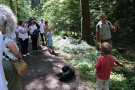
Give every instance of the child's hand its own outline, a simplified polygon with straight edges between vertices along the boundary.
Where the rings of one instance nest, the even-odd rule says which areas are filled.
[[[94,73],[95,77],[97,74],[97,70],[95,68]]]

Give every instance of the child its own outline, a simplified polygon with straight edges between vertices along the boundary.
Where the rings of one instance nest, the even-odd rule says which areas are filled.
[[[47,37],[46,39],[47,35],[47,34],[49,30],[49,26],[48,21],[45,21],[44,31],[45,37],[45,41],[47,46]]]
[[[49,52],[54,53],[53,46],[52,36],[52,32],[51,28],[49,28],[49,32],[48,30],[46,37],[47,35],[46,39],[47,37],[47,44]]]
[[[105,42],[101,44],[101,49],[103,54],[104,55],[99,57],[95,66],[95,67],[97,71],[97,76],[96,74],[97,78],[97,89],[95,90],[102,90],[103,87],[104,89],[105,90],[109,90],[109,84],[110,74],[112,69],[114,65],[114,58],[110,55],[112,46],[108,43],[106,42]]]

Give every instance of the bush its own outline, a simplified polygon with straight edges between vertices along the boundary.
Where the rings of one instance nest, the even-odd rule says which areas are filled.
[[[94,66],[97,60],[97,59],[100,55],[101,54],[97,53],[96,48],[92,46],[90,46],[84,42],[79,39],[74,39],[71,37],[65,37],[65,39],[64,39],[60,36],[56,36],[55,40],[55,44],[54,46],[61,50],[71,53],[72,55],[69,62],[71,64],[76,68],[78,69],[81,77],[87,81],[89,81],[92,88],[95,88],[96,86],[96,78],[93,73],[93,72],[95,68]],[[129,63],[125,64],[125,68],[117,67],[115,67],[113,68],[110,80],[110,89],[113,90],[134,90],[135,88],[134,83],[135,85],[135,80],[133,68],[135,67],[131,64],[127,64]],[[121,54],[115,49],[113,49],[112,52],[115,57],[122,62],[123,61],[129,61],[127,62],[131,61],[134,59],[129,57],[130,55],[128,54],[124,54],[126,55]],[[126,60],[128,59],[132,59],[130,61]],[[133,57],[132,55],[131,53],[132,58]],[[125,58],[126,56],[126,59]]]
[[[44,16],[49,22],[49,23],[53,29],[57,32],[59,31],[61,32],[63,30],[67,31],[76,32],[81,31],[81,24],[80,22],[81,18],[80,5],[80,1],[76,0],[49,0],[44,4],[43,9],[44,7]]]
[[[134,90],[132,89],[131,88],[131,86],[130,88],[127,80],[124,76],[125,75],[121,74],[112,73],[110,79],[110,89],[113,90]]]
[[[85,53],[94,48],[94,47],[88,45],[86,42],[71,38],[72,37],[65,37],[65,39],[64,39],[60,36],[56,37],[55,37],[54,41],[53,39],[54,43],[54,47],[57,49],[62,50],[66,52],[76,54],[81,53]]]

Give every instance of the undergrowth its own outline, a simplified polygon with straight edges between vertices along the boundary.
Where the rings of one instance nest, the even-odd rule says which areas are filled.
[[[71,54],[73,55],[70,58],[70,59],[69,63],[79,70],[80,74],[80,75],[82,78],[90,83],[90,87],[92,88],[96,88],[96,78],[93,73],[94,69],[94,66],[97,60],[100,55],[96,50],[96,48],[87,44],[87,43],[78,39],[74,39],[70,37],[67,37],[55,36],[53,42],[54,40],[54,45],[55,49],[58,49]],[[133,71],[134,66],[135,65],[126,63],[125,66],[125,68],[118,67],[114,67],[111,74],[110,81],[110,90],[135,90],[135,71]],[[119,53],[116,49],[113,49],[112,52],[115,58],[121,62],[134,62],[135,58],[135,55],[127,53],[129,54],[122,53],[124,54]]]

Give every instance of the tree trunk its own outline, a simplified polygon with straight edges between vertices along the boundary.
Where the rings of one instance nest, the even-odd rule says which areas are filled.
[[[20,20],[20,8],[18,6],[18,0],[16,0],[16,2],[17,14],[16,12],[18,20]]]
[[[90,28],[90,19],[89,6],[89,0],[80,0],[81,8],[82,15],[81,20],[81,26],[82,36],[82,40],[84,40],[88,42],[89,40],[90,42],[90,35],[91,37]]]
[[[31,0],[31,7],[34,8],[35,2],[35,0]]]
[[[12,0],[10,0],[10,8],[13,9],[13,4]]]

